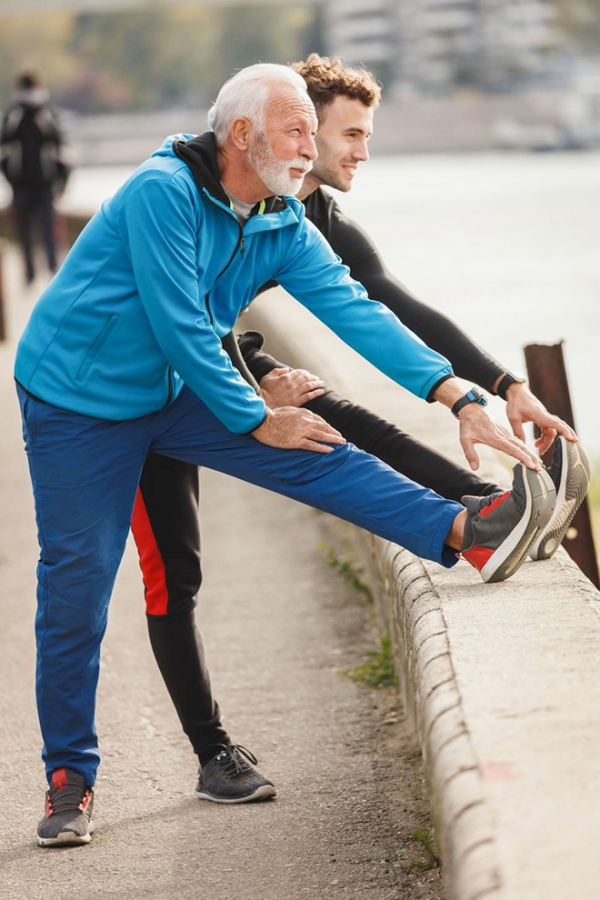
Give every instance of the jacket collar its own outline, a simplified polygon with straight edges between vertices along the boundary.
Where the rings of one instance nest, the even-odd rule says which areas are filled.
[[[230,201],[221,184],[214,133],[209,131],[186,141],[182,140],[175,140],[172,145],[174,153],[185,162],[191,171],[199,191],[208,190],[211,195],[227,207],[231,206]],[[288,205],[284,197],[273,195],[255,204],[250,214],[255,216],[258,212],[265,213],[274,213],[283,211]]]

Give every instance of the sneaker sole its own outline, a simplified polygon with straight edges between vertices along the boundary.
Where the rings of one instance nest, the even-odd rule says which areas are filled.
[[[535,560],[542,560],[551,558],[559,547],[569,526],[586,495],[589,486],[591,475],[590,465],[584,452],[578,444],[566,440],[563,436],[558,436],[562,444],[563,460],[567,460],[567,465],[562,465],[561,480],[557,490],[557,498],[554,513],[547,525],[534,541],[528,554]]]
[[[482,568],[480,573],[484,582],[493,583],[505,580],[514,574],[524,561],[528,550],[540,531],[545,528],[552,516],[555,505],[556,493],[553,481],[544,469],[537,473],[518,462],[521,469],[526,497],[526,507],[520,522]]]
[[[213,795],[206,792],[196,790],[195,793],[198,798],[218,803],[229,804],[237,804],[247,802],[259,801],[269,799],[276,796],[276,790],[274,786],[270,785],[263,785],[251,794],[242,797],[230,798],[226,798]]]
[[[37,840],[38,845],[44,847],[74,845],[84,845],[90,842],[92,833],[94,832],[95,826],[94,822],[90,821],[87,835],[80,836],[76,835],[72,832],[61,832],[56,838],[43,838],[38,835]]]

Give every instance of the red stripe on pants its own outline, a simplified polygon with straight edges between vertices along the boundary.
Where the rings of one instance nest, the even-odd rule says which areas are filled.
[[[139,556],[145,588],[146,612],[151,615],[167,615],[168,593],[166,578],[165,566],[156,541],[141,492],[138,487],[136,495],[131,525]]]

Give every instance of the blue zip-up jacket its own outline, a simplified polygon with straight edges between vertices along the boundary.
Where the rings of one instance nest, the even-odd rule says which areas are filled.
[[[259,426],[267,413],[264,402],[234,368],[220,340],[233,329],[238,316],[265,282],[274,279],[350,345],[394,380],[422,398],[452,370],[446,359],[425,346],[382,305],[369,299],[314,226],[304,218],[304,205],[294,197],[274,198],[258,204],[242,230],[220,183],[213,134],[170,137],[97,212],[75,243],[61,269],[37,302],[17,349],[15,377],[34,396],[65,409],[104,419],[123,420],[156,412],[176,397],[185,382],[231,432],[248,433]]]

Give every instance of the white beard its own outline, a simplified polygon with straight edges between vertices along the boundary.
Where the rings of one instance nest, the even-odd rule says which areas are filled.
[[[290,173],[290,168],[302,169],[306,174],[312,169],[312,163],[299,157],[291,160],[284,161],[277,159],[263,133],[257,133],[254,142],[249,150],[248,158],[250,163],[263,182],[272,193],[278,195],[295,195],[303,185],[304,177],[293,177]]]

